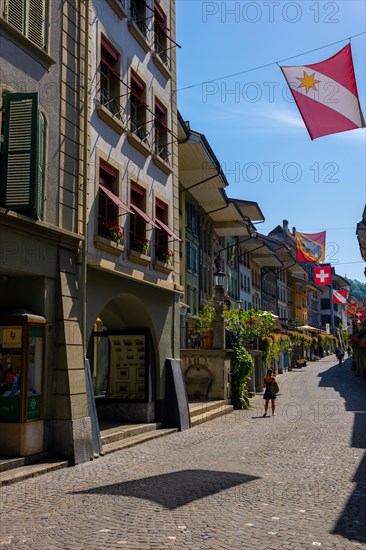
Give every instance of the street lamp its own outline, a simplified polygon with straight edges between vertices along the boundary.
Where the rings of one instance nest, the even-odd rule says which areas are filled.
[[[214,295],[214,301],[215,317],[213,323],[213,349],[225,349],[225,323],[223,315],[225,280],[225,274],[222,269],[220,255],[214,261],[215,267],[215,271],[213,275],[213,281],[215,294]]]
[[[220,266],[218,271],[213,274],[213,283],[214,287],[220,287],[224,288],[225,284],[225,277],[226,277],[225,273],[221,270],[221,266]]]

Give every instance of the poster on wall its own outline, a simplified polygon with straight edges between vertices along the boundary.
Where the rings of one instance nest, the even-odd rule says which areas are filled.
[[[10,327],[8,328],[4,327],[2,331],[3,336],[2,341],[2,348],[9,348],[14,349],[21,348],[22,332],[22,327]]]

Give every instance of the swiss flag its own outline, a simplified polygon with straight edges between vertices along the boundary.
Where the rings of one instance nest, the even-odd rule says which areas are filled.
[[[364,310],[359,309],[356,311],[357,323],[361,323],[362,320],[364,316]]]
[[[293,66],[281,67],[283,73],[312,140],[321,136],[365,127],[365,122],[359,102],[350,43],[332,57],[321,62],[304,66]]]
[[[314,266],[313,269],[314,283],[318,285],[327,285],[331,284],[332,280],[332,270],[331,266]]]
[[[333,290],[333,300],[334,304],[346,304],[347,300],[347,289],[343,289],[341,290]]]

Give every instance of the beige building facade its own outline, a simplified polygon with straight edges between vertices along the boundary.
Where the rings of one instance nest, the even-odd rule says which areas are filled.
[[[82,153],[84,142],[84,118],[85,2],[49,3],[29,0],[21,3],[1,1],[0,20],[0,46],[1,66],[0,81],[1,123],[0,250],[1,333],[0,412],[0,455],[28,457],[54,453],[78,463],[91,457],[91,427],[87,406],[84,371],[84,356],[81,325],[82,317],[80,286],[82,269],[81,262],[85,240],[83,212],[86,180]]]
[[[87,355],[90,362],[99,421],[155,422],[163,420],[165,396],[165,358],[179,358],[179,299],[181,291],[179,276],[179,250],[177,152],[177,110],[173,92],[176,87],[175,30],[175,1],[119,2],[110,0],[100,9],[100,2],[91,2],[90,66],[89,127],[90,161],[88,208],[86,326]]]

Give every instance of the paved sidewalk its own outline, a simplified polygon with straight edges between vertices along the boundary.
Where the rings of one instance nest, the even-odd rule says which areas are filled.
[[[79,466],[58,471],[1,488],[0,548],[40,549],[167,549],[228,549],[232,550],[337,548],[342,549],[366,548],[366,379],[356,378],[348,360],[342,368],[333,356],[277,377],[280,388],[275,417],[263,418],[263,399],[255,396],[252,411],[240,411],[186,431],[140,445]]]

